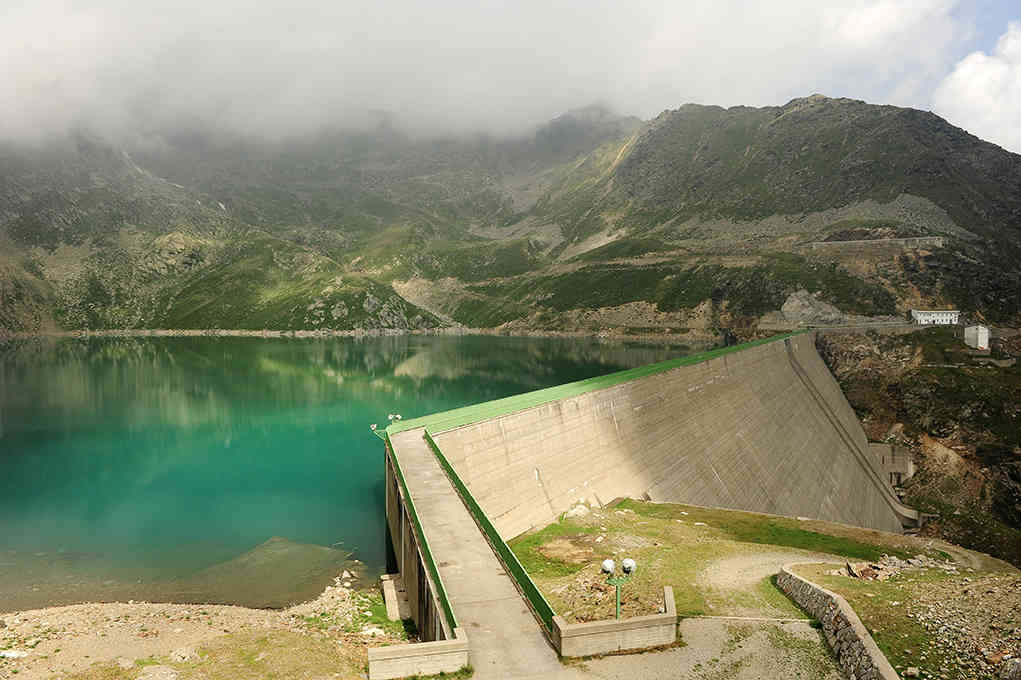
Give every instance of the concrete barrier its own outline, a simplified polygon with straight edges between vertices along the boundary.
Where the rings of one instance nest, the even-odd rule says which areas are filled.
[[[793,573],[793,564],[784,566],[777,578],[777,586],[807,612],[820,621],[826,639],[848,677],[858,680],[899,680],[899,676],[875,642],[859,618],[844,598],[821,587]]]
[[[456,672],[469,665],[469,647],[467,637],[459,627],[454,632],[454,639],[419,643],[368,648],[369,680],[387,680],[404,677]]]
[[[554,617],[552,636],[554,645],[561,657],[583,657],[658,647],[673,644],[677,638],[677,618],[673,592],[669,585],[664,590],[664,613],[623,619],[570,624],[559,615]]]
[[[615,385],[440,431],[429,429],[452,467],[502,536],[509,538],[549,523],[580,500],[600,506],[619,496],[823,519],[895,532],[902,531],[901,517],[907,515],[868,449],[867,438],[844,395],[816,351],[812,333],[761,344]]]

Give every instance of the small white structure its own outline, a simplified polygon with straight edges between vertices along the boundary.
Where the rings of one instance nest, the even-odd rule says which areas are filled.
[[[869,442],[870,451],[879,458],[880,465],[884,473],[888,475],[890,485],[895,488],[900,486],[915,474],[915,466],[910,452],[901,447],[889,444]]]
[[[982,325],[974,325],[965,328],[964,336],[965,344],[972,348],[980,350],[989,350],[989,329]]]
[[[959,323],[960,311],[956,310],[918,310],[912,309],[911,314],[912,320],[919,325],[955,325]]]

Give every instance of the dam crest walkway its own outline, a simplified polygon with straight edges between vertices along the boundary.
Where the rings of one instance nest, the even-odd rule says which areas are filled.
[[[474,678],[511,678],[525,680],[544,678],[581,678],[582,674],[561,664],[527,605],[430,449],[424,437],[424,427],[392,435],[391,442],[394,453],[399,459],[408,488],[415,500],[419,517],[431,547],[439,557],[437,567],[459,624],[467,633]]]

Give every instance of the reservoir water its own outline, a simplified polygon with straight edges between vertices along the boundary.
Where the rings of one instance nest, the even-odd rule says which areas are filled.
[[[64,339],[0,344],[0,612],[84,601],[135,600],[226,603],[277,608],[314,597],[344,569],[372,580],[384,568],[383,445],[370,431],[370,424],[386,425],[389,413],[409,418],[687,354],[688,348],[575,339],[407,336],[378,338],[276,339],[221,337]]]

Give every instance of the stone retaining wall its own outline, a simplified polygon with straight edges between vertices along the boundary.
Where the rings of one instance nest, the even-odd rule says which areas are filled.
[[[821,587],[793,573],[791,564],[783,567],[777,578],[777,585],[806,611],[821,622],[824,635],[842,668],[851,680],[900,680],[898,675],[851,607],[844,598]]]
[[[368,648],[369,680],[387,680],[404,677],[456,672],[469,665],[469,647],[466,635],[458,628],[453,631],[456,639]]]
[[[576,624],[569,624],[560,616],[554,616],[552,633],[554,645],[562,657],[584,657],[633,650],[645,649],[673,644],[677,636],[677,618],[673,592],[671,586],[664,586],[664,613],[617,620],[607,620]]]

